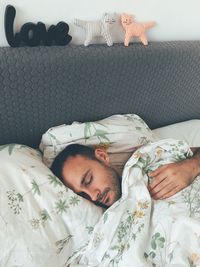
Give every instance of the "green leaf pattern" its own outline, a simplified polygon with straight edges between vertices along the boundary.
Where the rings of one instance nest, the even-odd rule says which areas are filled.
[[[34,180],[31,182],[32,186],[32,190],[33,194],[37,194],[40,195],[41,194],[40,191],[39,186],[35,180]]]
[[[66,266],[69,259],[79,252],[81,248],[85,247],[97,221],[102,214],[102,209],[93,207],[92,203],[88,208],[85,200],[64,186],[62,182],[56,177],[52,173],[43,163],[39,151],[27,147],[15,144],[0,146],[0,161],[1,159],[0,174],[1,183],[0,190],[0,233],[1,237],[0,242],[2,256],[1,261],[1,266],[28,266],[33,267],[42,265],[47,266],[51,266],[51,258],[55,267],[59,261],[60,265]],[[78,220],[79,216],[84,221],[77,228],[72,222]],[[51,253],[42,253],[43,249],[47,251],[51,251]],[[19,256],[19,251],[23,251],[23,255]],[[86,213],[88,217],[84,218]],[[17,239],[17,246],[15,244]],[[33,256],[37,254],[37,257]]]
[[[190,186],[181,191],[181,196],[183,200],[183,201],[186,205],[189,212],[189,217],[198,218],[200,217],[200,176],[198,176]]]
[[[16,193],[15,189],[14,189],[10,191],[7,191],[8,202],[8,206],[13,210],[14,214],[20,214],[20,213],[22,209],[21,204],[22,204],[24,200],[22,195],[20,193]]]
[[[69,242],[73,236],[74,235],[69,235],[63,239],[56,241],[55,246],[56,244],[57,250],[57,254],[59,254]]]
[[[146,192],[146,197],[148,198],[146,187],[144,185],[151,181],[147,174],[158,167],[168,163],[185,159],[192,154],[187,144],[181,141],[170,140],[161,141],[156,145],[154,143],[148,144],[138,149],[130,159],[126,166],[129,176],[122,179],[132,179],[131,185],[134,184],[134,180],[141,176],[143,180],[143,190],[139,187],[141,191],[137,191],[138,180],[135,185],[130,187],[127,200],[126,209],[124,209],[125,202],[120,200],[118,205],[111,206],[104,214],[102,219],[93,230],[90,246],[93,244],[92,250],[97,249],[94,258],[102,257],[101,266],[116,266],[124,267],[123,263],[130,261],[130,266],[135,266],[133,263],[135,258],[139,266],[149,266],[160,267],[173,266],[174,262],[182,255],[180,251],[187,254],[186,261],[184,266],[200,266],[200,247],[196,246],[200,243],[200,226],[198,231],[192,226],[185,232],[181,228],[183,224],[177,225],[179,218],[185,218],[187,223],[190,217],[195,218],[200,224],[200,177],[196,179],[194,183],[171,198],[162,201],[152,202],[150,198],[144,201],[144,192]],[[180,229],[179,238],[174,237],[173,229],[175,229],[176,234]],[[88,253],[88,259],[92,264],[92,256]],[[133,200],[137,199],[136,203],[130,201],[130,193]],[[108,245],[105,240],[111,240]],[[129,190],[124,186],[124,191]],[[192,244],[186,245],[187,241]],[[102,247],[106,247],[105,252]],[[127,185],[124,181],[123,186]]]
[[[51,185],[52,183],[54,187],[59,186],[61,186],[62,188],[63,184],[55,175],[48,175],[49,182]]]
[[[113,144],[108,137],[109,133],[110,135],[109,131],[106,131],[106,126],[101,123],[95,122],[86,122],[84,128],[84,133],[85,143],[88,142],[86,141],[92,137],[96,137],[98,139],[99,143],[99,145],[111,145]]]
[[[71,223],[71,218],[65,217],[72,211],[84,205],[81,197],[76,195],[64,186],[61,181],[50,172],[46,172],[41,179],[36,172],[36,164],[30,163],[28,167],[23,164],[17,167],[16,175],[18,174],[16,181],[19,182],[19,174],[23,178],[20,186],[15,187],[14,179],[6,186],[6,176],[2,181],[2,185],[4,196],[4,207],[1,211],[0,218],[0,224],[7,230],[9,226],[9,222],[8,218],[19,219],[18,224],[23,222],[27,226],[26,230],[30,228],[32,236],[37,235],[40,237],[43,232],[50,230],[50,240],[54,240],[50,247],[54,250],[54,256],[62,258],[62,266],[69,266],[69,261],[77,263],[77,259],[81,262],[80,255],[84,255],[87,247],[94,249],[95,253],[100,254],[101,262],[102,266],[124,267],[123,262],[130,256],[130,265],[138,255],[137,260],[141,259],[143,266],[149,266],[160,267],[173,266],[173,263],[179,255],[179,250],[183,245],[183,249],[187,249],[188,244],[192,243],[188,250],[186,250],[184,259],[187,265],[184,266],[200,266],[200,247],[196,244],[200,244],[200,232],[197,227],[188,232],[181,231],[178,239],[173,239],[172,231],[176,224],[176,216],[181,215],[185,224],[184,218],[192,224],[195,221],[200,223],[200,177],[197,178],[193,184],[179,193],[174,198],[170,198],[164,201],[152,202],[145,187],[150,180],[147,174],[158,167],[164,164],[184,159],[191,155],[187,145],[181,141],[166,141],[156,144],[148,144],[138,149],[130,159],[130,164],[125,168],[130,168],[130,174],[135,174],[130,178],[135,187],[130,187],[131,193],[135,192],[133,196],[119,201],[118,205],[111,206],[96,223],[88,223],[81,228],[81,223],[78,227],[82,229],[81,234],[89,237],[84,243],[79,244],[81,237],[78,241],[78,246],[74,247],[74,251],[68,252],[76,240],[77,228],[70,232],[67,226],[67,222]],[[12,158],[18,150],[25,150],[29,154],[30,150],[23,149],[18,145],[9,146],[0,146],[0,153],[5,157]],[[107,141],[106,128],[104,130],[96,132],[102,142]],[[55,198],[45,200],[51,190],[55,193]],[[106,242],[107,240],[111,240],[104,251],[101,246],[102,242]],[[26,207],[29,203],[31,198],[31,206],[35,208],[25,212]],[[54,237],[60,229],[64,230],[62,235]],[[84,218],[79,218],[83,225],[87,217],[87,212]],[[86,130],[86,135],[94,128],[91,126]],[[57,224],[61,217],[63,218],[63,224]],[[184,244],[181,239],[184,234],[186,242]],[[43,239],[38,238],[38,247]],[[26,175],[27,182],[25,182],[23,175]],[[181,223],[176,229],[181,228],[183,223]],[[111,233],[114,237],[109,239]],[[23,266],[30,266],[28,263]],[[126,208],[121,209],[121,205]],[[81,208],[77,211],[82,212]],[[88,260],[92,261],[91,256]],[[139,187],[141,191],[137,191]],[[140,179],[141,174],[142,184]],[[31,258],[30,253],[28,258]]]
[[[75,143],[86,145],[94,147],[101,147],[105,149],[110,153],[128,152],[132,152],[138,146],[149,142],[154,140],[154,136],[153,133],[142,119],[138,116],[134,114],[129,114],[125,115],[114,115],[104,119],[98,121],[92,122],[75,122],[70,125],[61,125],[54,127],[50,129],[43,135],[42,140],[40,147],[44,154],[43,159],[45,163],[50,167],[54,157],[63,149],[70,144]]]

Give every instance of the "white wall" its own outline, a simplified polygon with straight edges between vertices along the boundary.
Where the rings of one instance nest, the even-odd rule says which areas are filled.
[[[7,46],[4,30],[4,14],[6,5],[11,4],[16,8],[17,14],[15,21],[15,31],[19,30],[22,25],[27,22],[35,22],[42,21],[48,26],[51,24],[55,24],[60,21],[64,21],[68,23],[70,27],[70,33],[73,38],[73,43],[83,43],[84,39],[84,34],[83,30],[73,25],[73,18],[78,18],[92,20],[100,18],[104,12],[115,12],[120,13],[127,12],[135,15],[137,21],[146,21],[153,20],[157,23],[156,27],[148,31],[148,39],[152,41],[177,40],[200,40],[200,0],[119,0],[59,0],[55,1],[49,0],[0,0],[0,46]],[[122,41],[122,31],[119,27],[119,34],[116,33],[115,41]]]

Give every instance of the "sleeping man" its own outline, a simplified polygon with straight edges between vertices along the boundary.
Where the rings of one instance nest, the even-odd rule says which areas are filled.
[[[68,187],[78,194],[88,199],[97,205],[104,207],[109,207],[121,197],[121,173],[118,173],[113,166],[111,166],[109,155],[104,150],[97,148],[97,149],[77,144],[73,144],[66,147],[55,159],[52,165],[51,169],[56,176]],[[186,187],[193,182],[196,177],[200,174],[200,148],[191,148],[194,156],[181,161],[167,164],[157,169],[148,175],[153,178],[151,183],[148,187],[150,194],[155,200],[168,198]]]

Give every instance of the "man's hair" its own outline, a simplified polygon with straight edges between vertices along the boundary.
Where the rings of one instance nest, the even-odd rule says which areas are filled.
[[[64,163],[71,157],[76,157],[74,156],[80,155],[88,158],[93,160],[97,160],[96,156],[95,155],[95,151],[93,148],[86,146],[78,144],[72,144],[68,146],[56,156],[51,167],[51,169],[55,176],[57,176],[63,183],[63,175],[62,175]]]

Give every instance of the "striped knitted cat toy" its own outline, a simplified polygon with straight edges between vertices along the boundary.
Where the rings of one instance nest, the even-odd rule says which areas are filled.
[[[111,14],[105,13],[102,18],[101,20],[95,21],[87,21],[76,19],[74,20],[74,24],[81,27],[85,29],[86,33],[86,38],[84,44],[86,46],[87,46],[92,43],[92,40],[96,37],[102,36],[105,40],[108,46],[112,46],[113,44],[112,38],[110,33],[110,29],[116,21],[116,14]]]

